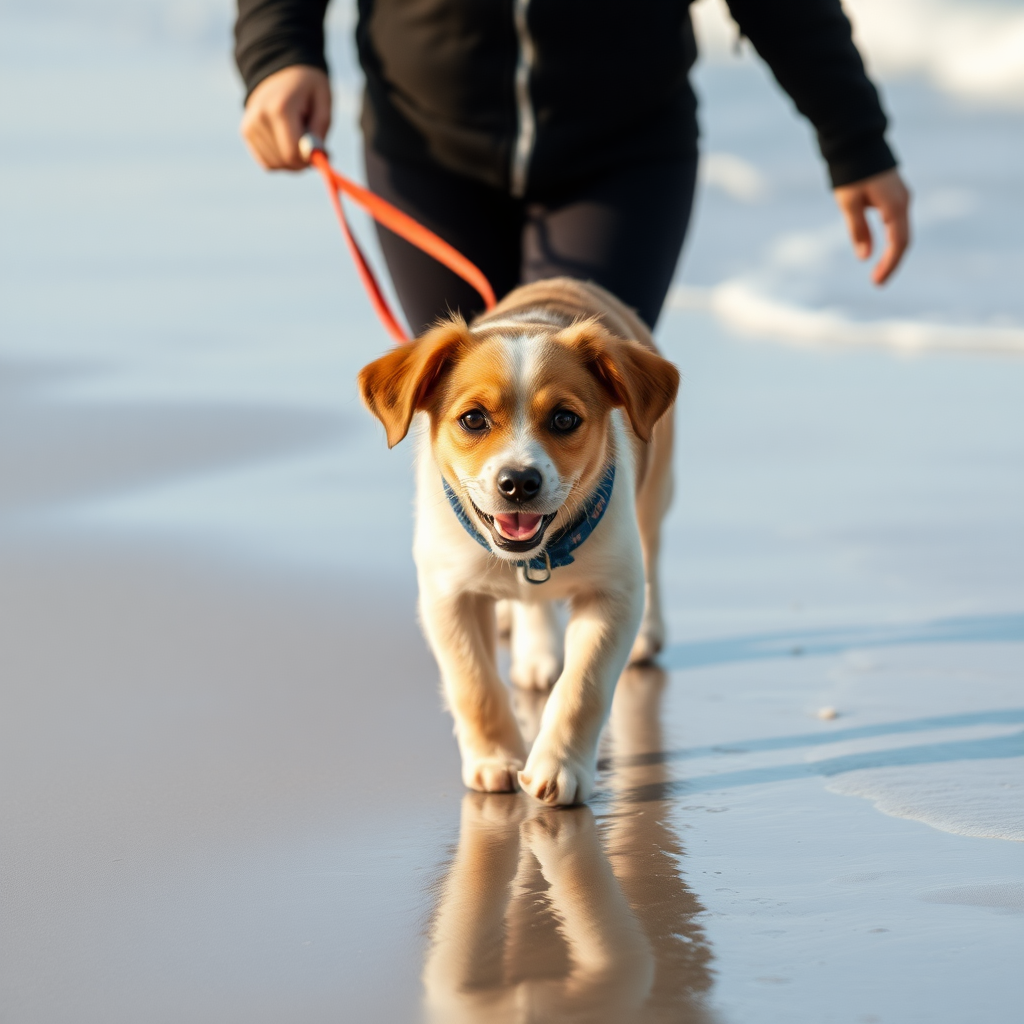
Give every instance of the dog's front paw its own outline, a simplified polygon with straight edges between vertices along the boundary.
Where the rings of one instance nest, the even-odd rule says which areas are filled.
[[[522,759],[508,754],[499,753],[487,756],[463,755],[462,772],[463,783],[467,788],[484,793],[498,793],[513,792],[518,789],[518,777],[523,765]]]
[[[593,792],[596,772],[593,767],[570,755],[559,755],[539,749],[536,744],[524,769],[519,773],[518,781],[524,791],[543,803],[553,806],[564,806],[585,802]]]

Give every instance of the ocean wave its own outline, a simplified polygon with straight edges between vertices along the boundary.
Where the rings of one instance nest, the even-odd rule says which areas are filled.
[[[919,821],[944,832],[981,838],[995,838],[1012,841],[1024,841],[1024,785],[1020,780],[1020,762],[1016,759],[998,759],[990,761],[958,762],[942,771],[931,765],[890,768],[867,769],[831,780],[827,786],[828,791],[871,800],[877,809],[886,815]]]
[[[908,353],[938,351],[980,354],[1024,355],[1024,328],[1010,326],[940,323],[914,319],[854,320],[837,310],[807,308],[772,297],[751,281],[739,278],[708,287],[674,286],[667,301],[670,309],[708,311],[729,328],[743,335],[781,341],[800,346],[831,346],[886,348]]]
[[[975,100],[1024,107],[1024,3],[965,2],[961,0],[844,0],[844,6],[853,23],[856,38],[872,73],[884,79],[910,74],[920,74],[946,92]],[[724,59],[736,53],[738,32],[723,0],[700,0],[692,9],[703,54],[713,59]]]
[[[766,199],[770,191],[766,179],[762,172],[750,162],[733,153],[718,151],[709,151],[701,154],[699,166],[701,186],[717,188],[739,202],[756,204]]]

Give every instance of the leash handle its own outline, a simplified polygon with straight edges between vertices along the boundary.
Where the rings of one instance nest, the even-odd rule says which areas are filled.
[[[403,343],[410,340],[387,301],[374,272],[352,232],[340,198],[343,193],[381,224],[447,267],[477,290],[483,299],[488,311],[497,304],[492,287],[480,269],[448,243],[414,219],[380,197],[337,172],[330,165],[323,141],[311,133],[305,133],[299,141],[300,154],[318,170],[323,178],[349,250],[373,306],[388,332],[396,342]]]

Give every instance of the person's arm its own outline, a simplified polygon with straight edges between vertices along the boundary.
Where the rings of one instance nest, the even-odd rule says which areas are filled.
[[[238,16],[235,28],[235,59],[248,93],[240,130],[255,159],[266,169],[300,170],[307,165],[298,148],[298,140],[307,130],[324,138],[331,125],[331,95],[324,49],[323,21],[328,0],[238,0]]]
[[[828,166],[835,197],[845,218],[858,257],[868,259],[873,243],[864,213],[868,207],[878,208],[885,225],[888,245],[872,276],[879,285],[893,273],[909,243],[909,194],[896,168],[896,160],[885,139],[887,123],[876,89],[868,77],[839,0],[728,0],[732,15],[799,110],[815,127],[820,149]]]

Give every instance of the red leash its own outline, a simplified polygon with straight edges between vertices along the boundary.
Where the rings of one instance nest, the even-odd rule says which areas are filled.
[[[378,196],[335,171],[331,166],[323,142],[316,136],[307,132],[299,141],[300,152],[322,175],[349,249],[372,304],[388,332],[396,342],[401,343],[411,340],[390,307],[374,273],[352,233],[339,194],[344,193],[378,222],[443,264],[474,287],[484,300],[486,309],[490,310],[496,303],[494,293],[485,275],[470,261],[445,241],[412,218]]]

